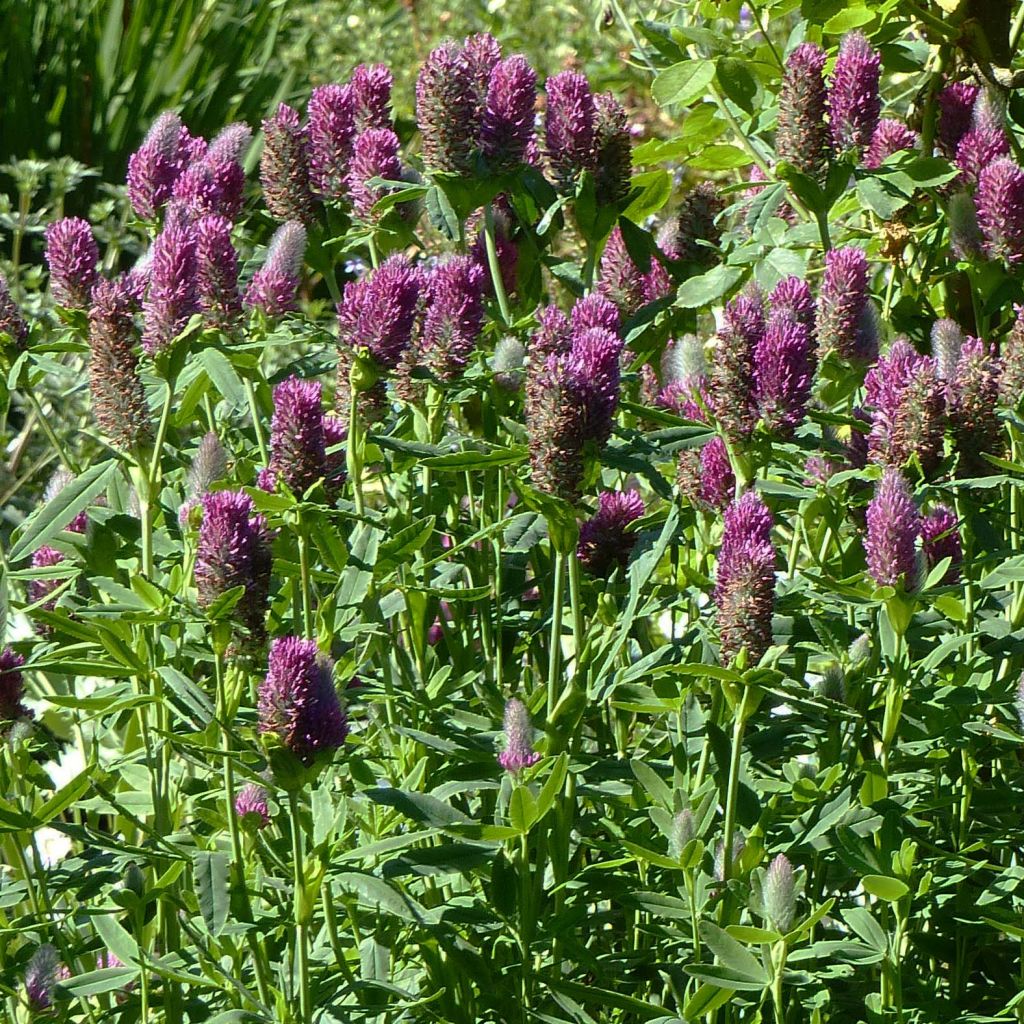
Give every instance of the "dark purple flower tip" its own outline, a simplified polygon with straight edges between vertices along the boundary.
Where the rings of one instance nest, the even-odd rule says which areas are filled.
[[[637,534],[627,531],[628,526],[644,514],[644,504],[638,491],[632,489],[622,492],[605,491],[600,494],[598,508],[595,514],[580,527],[577,555],[585,572],[596,578],[606,579],[616,567],[625,568],[636,542]]]
[[[637,311],[646,301],[644,293],[644,276],[631,257],[625,244],[620,227],[616,226],[607,240],[601,259],[597,285],[597,292],[616,305],[623,316],[628,317]],[[652,260],[652,271],[656,262]]]
[[[694,507],[710,511],[720,511],[725,509],[734,498],[736,482],[727,447],[723,439],[716,435],[702,447],[698,453],[691,450],[681,452],[677,480],[681,492]]]
[[[831,81],[829,95],[830,120],[833,145],[836,151],[852,150],[858,151],[869,145],[878,125],[881,106],[879,97],[880,55],[872,48],[864,35],[856,31],[848,34],[843,38]]]
[[[864,158],[864,166],[869,169],[877,169],[890,156],[898,152],[916,149],[920,141],[918,134],[901,122],[893,119],[883,119],[878,124]]]
[[[908,591],[917,587],[916,540],[921,531],[921,518],[906,480],[897,469],[887,469],[876,487],[874,496],[867,509],[867,531],[864,542],[869,574],[877,587],[903,585]]]
[[[799,323],[804,325],[813,332],[816,325],[816,304],[810,288],[805,280],[794,275],[780,281],[770,294],[768,303],[769,313],[769,321],[786,321]]]
[[[854,246],[829,250],[825,258],[825,269],[819,294],[817,324],[819,354],[833,349],[840,357],[848,360],[864,358],[868,347],[864,329],[865,311],[868,305],[868,264],[864,251]]]
[[[30,1010],[36,1012],[46,1010],[52,1006],[53,990],[58,978],[59,961],[56,949],[49,943],[38,946],[30,960],[25,973],[25,991]]]
[[[709,388],[711,406],[722,429],[730,440],[743,441],[750,437],[756,423],[757,411],[755,388],[755,355],[767,328],[763,297],[753,286],[726,304],[723,316],[723,324],[719,333],[716,357],[712,369]]]
[[[267,316],[279,316],[296,308],[296,300],[307,241],[306,229],[298,221],[289,221],[278,228],[271,240],[263,265],[254,275],[246,292],[245,302],[248,307],[261,309]]]
[[[771,542],[772,515],[757,492],[749,491],[725,508],[722,540],[719,552],[715,593],[723,662],[731,661],[745,648],[749,664],[757,664],[772,642],[771,628],[775,586],[775,552]]]
[[[960,141],[971,127],[973,110],[979,91],[978,86],[965,82],[955,82],[945,86],[938,95],[938,108],[937,141],[942,152],[950,159],[955,156]]]
[[[74,310],[87,308],[92,288],[98,277],[97,265],[99,260],[99,251],[89,223],[82,218],[68,217],[53,222],[47,226],[45,233],[46,245],[45,256],[50,272],[50,289],[57,304]]]
[[[318,380],[305,380],[292,376],[276,385],[273,395],[274,411],[271,427],[270,456],[270,477],[285,482],[295,495],[300,497],[325,474],[326,446],[323,427],[322,386]]]
[[[541,755],[533,750],[533,729],[527,708],[519,699],[511,698],[505,705],[503,725],[504,729],[504,748],[498,756],[498,762],[507,772],[516,773],[534,765],[541,759]]]
[[[542,363],[551,355],[568,353],[572,343],[572,333],[569,320],[561,310],[554,306],[549,306],[542,310],[538,317],[538,328],[531,337],[529,350],[532,361]]]
[[[455,42],[448,40],[432,51],[420,69],[416,87],[416,112],[418,125],[422,138],[421,150],[424,163],[428,169],[462,174],[473,173],[483,113],[476,68],[470,56]]]
[[[404,255],[396,254],[389,257],[375,270],[358,280],[345,284],[342,301],[338,307],[339,331],[339,345],[352,351],[364,350],[381,370],[394,370],[410,342],[421,291],[421,276]]]
[[[811,331],[805,323],[780,318],[772,318],[755,347],[753,356],[755,393],[754,398],[763,423],[768,430],[788,437],[805,417],[814,378],[815,362]]]
[[[536,74],[524,57],[515,55],[498,62],[491,74],[480,132],[480,148],[491,169],[498,174],[513,170],[524,161],[526,149],[534,130],[534,113],[536,102]]]
[[[987,165],[980,173],[975,201],[979,226],[983,235],[986,254],[991,258],[1014,264],[1024,259],[1024,171],[1008,158],[1001,158]]]
[[[30,712],[24,707],[22,700],[24,693],[24,681],[21,669],[25,662],[25,657],[6,645],[0,653],[0,722],[11,722],[27,716]]]
[[[314,641],[289,636],[275,639],[270,648],[267,674],[259,689],[258,711],[260,733],[272,735],[297,758],[308,766],[318,755],[331,754],[344,744],[348,731],[348,723],[333,681],[333,662],[319,651]]]
[[[946,558],[950,558],[950,564],[940,582],[944,584],[954,584],[959,578],[962,559],[962,549],[957,518],[952,509],[945,505],[939,504],[933,507],[930,512],[923,517],[921,523],[921,533],[922,547],[928,567],[932,568]]]
[[[243,824],[258,830],[266,828],[271,823],[267,791],[264,787],[254,783],[250,783],[243,787],[236,796],[235,805],[235,813]]]
[[[392,129],[369,129],[356,137],[348,175],[348,187],[354,213],[359,218],[365,221],[374,221],[373,206],[391,190],[384,186],[377,187],[368,184],[374,177],[389,181],[401,181],[403,172],[399,156],[399,139]]]
[[[579,424],[583,441],[603,446],[611,435],[614,416],[618,403],[620,386],[622,341],[615,333],[596,325],[575,333],[566,366],[569,381],[579,398],[583,416]]]
[[[129,159],[127,178],[128,195],[132,208],[141,219],[153,220],[171,197],[176,180],[190,162],[203,156],[205,149],[204,140],[192,138],[176,113],[164,112],[153,124],[142,145]]]
[[[787,58],[779,94],[779,110],[776,134],[776,152],[779,160],[787,162],[803,173],[816,180],[822,180],[826,174],[830,150],[830,136],[826,118],[828,98],[824,77],[824,69],[827,58],[824,50],[812,43],[804,43],[797,46]]]
[[[391,111],[391,97],[393,77],[389,68],[382,64],[362,64],[355,68],[351,77],[351,84],[355,101],[356,128],[358,132],[373,128],[392,128]]]
[[[59,579],[34,579],[29,582],[27,589],[27,594],[30,604],[39,605],[45,611],[53,611],[56,606],[56,599],[48,600],[49,596],[61,586],[63,581]],[[45,545],[36,550],[32,556],[31,563],[33,568],[48,568],[61,564],[67,559],[62,552]]]
[[[221,328],[227,328],[233,324],[241,311],[241,299],[238,286],[238,257],[231,240],[232,224],[227,217],[220,215],[209,215],[196,220],[194,231],[196,246],[196,288],[198,305],[210,323]]]
[[[631,137],[626,112],[610,92],[595,96],[595,150],[594,163],[596,200],[599,204],[622,203],[629,193],[632,169]]]
[[[8,334],[17,347],[22,347],[27,338],[29,331],[28,325],[20,309],[12,297],[6,277],[0,272],[0,333]]]
[[[173,190],[173,199],[182,203],[192,217],[220,214],[234,221],[241,211],[244,187],[244,170],[238,162],[224,159],[212,160],[208,157],[187,167],[177,180]]]
[[[985,242],[978,221],[977,213],[973,197],[966,192],[958,192],[950,198],[947,211],[951,251],[958,260],[971,261],[981,259],[984,255]]]
[[[454,256],[434,268],[426,280],[424,288],[427,305],[420,340],[420,348],[425,363],[441,380],[450,381],[461,376],[474,350],[483,325],[485,272],[470,256]]]
[[[463,44],[463,52],[479,96],[485,96],[488,86],[501,59],[501,47],[497,40],[489,33],[484,32],[465,37]]]
[[[194,229],[184,223],[184,219],[172,221],[168,219],[164,229],[154,241],[148,293],[144,305],[144,327],[142,341],[145,351],[152,356],[164,350],[187,325],[192,315],[200,311],[197,289],[196,239]]]
[[[962,138],[957,148],[955,162],[960,171],[958,182],[962,188],[972,188],[978,185],[983,171],[1000,158],[1009,155],[1009,144],[1005,133],[1002,129],[980,128],[972,128]]]
[[[263,120],[264,147],[261,159],[261,177],[267,209],[274,218],[280,221],[294,220],[307,225],[315,221],[314,199],[309,177],[309,143],[307,130],[302,127],[297,111],[282,102],[272,117]]]
[[[567,70],[548,78],[546,84],[545,146],[548,163],[557,185],[561,191],[572,191],[577,176],[584,170],[594,170],[596,166],[597,138],[596,128],[597,110],[586,76]]]
[[[621,319],[619,311],[615,304],[600,294],[595,292],[577,301],[570,312],[570,324],[573,338],[592,328],[600,328],[613,334],[618,334],[621,324]]]
[[[318,87],[313,90],[307,106],[310,167],[310,181],[315,192],[324,199],[340,200],[346,197],[348,191],[347,180],[353,144],[356,132],[356,95],[353,86],[332,84]]]
[[[262,516],[256,514],[251,498],[242,491],[220,491],[203,495],[201,500],[203,511],[196,554],[195,579],[200,607],[207,608],[226,592],[240,586],[245,587],[245,593],[235,609],[237,618],[250,632],[256,641],[262,639],[272,563],[266,524]]]

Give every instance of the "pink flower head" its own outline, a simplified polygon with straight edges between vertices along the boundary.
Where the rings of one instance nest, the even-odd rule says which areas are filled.
[[[533,730],[528,711],[523,703],[513,697],[505,704],[504,719],[504,749],[498,756],[498,762],[507,771],[514,774],[534,765],[541,759],[541,755],[533,750]]]
[[[592,577],[606,579],[616,567],[625,568],[636,542],[637,534],[626,531],[629,525],[644,514],[644,504],[638,491],[631,489],[623,492],[605,491],[600,494],[598,509],[594,515],[581,525],[577,552],[582,568]]]
[[[278,228],[271,240],[262,266],[253,276],[245,295],[245,302],[249,307],[261,309],[267,316],[278,316],[295,309],[296,299],[307,241],[306,229],[298,221],[289,221]]]
[[[50,289],[57,304],[72,309],[83,309],[87,307],[92,288],[98,277],[97,265],[99,260],[99,251],[89,223],[81,218],[69,217],[53,222],[47,226],[45,234],[46,242],[45,256],[50,272]]]
[[[867,530],[865,541],[868,571],[876,586],[896,586],[902,583],[907,590],[913,590],[917,586],[916,541],[921,531],[921,518],[906,481],[897,469],[887,469],[876,487],[874,496],[867,509]]]

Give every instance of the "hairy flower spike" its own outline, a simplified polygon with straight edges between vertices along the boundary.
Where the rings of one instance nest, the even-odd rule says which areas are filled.
[[[827,58],[823,49],[812,43],[802,43],[787,58],[779,94],[779,110],[776,134],[776,150],[779,160],[789,163],[802,173],[819,182],[823,181],[827,173],[830,150],[830,136],[826,118],[828,99],[824,78],[824,68]]]
[[[47,226],[45,234],[46,244],[45,256],[50,272],[50,289],[57,304],[70,309],[83,309],[87,307],[91,290],[97,279],[98,248],[89,223],[81,218],[69,217],[53,222]]]
[[[164,112],[153,124],[142,145],[129,159],[127,178],[128,197],[134,211],[142,219],[153,220],[171,197],[175,182],[190,160],[201,158],[204,145],[201,140],[193,139],[183,125],[178,115],[172,112]]]
[[[461,376],[475,348],[483,324],[485,272],[470,256],[453,256],[435,268],[426,283],[428,305],[421,332],[420,349],[425,363],[441,380],[452,381]]]
[[[465,174],[473,172],[482,112],[479,105],[478,82],[470,58],[458,44],[450,40],[431,51],[419,72],[416,88],[416,115],[422,138],[422,154],[425,165],[430,169]]]
[[[184,329],[192,315],[200,310],[197,289],[196,241],[194,230],[182,221],[169,221],[154,242],[149,288],[144,307],[143,348],[152,356],[167,348],[178,334]]]
[[[825,268],[818,300],[817,332],[819,356],[832,349],[842,358],[848,360],[870,358],[869,342],[864,329],[865,310],[868,306],[868,264],[863,250],[853,247],[831,249],[825,256]]]
[[[756,422],[755,373],[755,353],[762,344],[766,329],[764,306],[761,293],[754,288],[729,301],[725,309],[723,326],[719,333],[717,351],[712,370],[709,389],[712,407],[725,435],[732,441],[743,441],[751,436]]]
[[[347,176],[356,129],[355,123],[357,102],[354,88],[350,85],[344,86],[333,84],[314,88],[307,106],[308,123],[310,180],[314,191],[323,199],[340,200],[347,196]]]
[[[266,828],[271,823],[267,791],[264,787],[254,783],[249,783],[238,792],[235,801],[235,812],[243,826],[259,830]]]
[[[700,182],[684,196],[675,214],[660,231],[657,239],[659,247],[671,260],[695,263],[706,269],[719,262],[718,248],[722,233],[717,221],[725,208],[725,203],[713,182]]]
[[[598,141],[597,128],[598,112],[586,77],[578,73],[566,71],[548,78],[546,85],[547,103],[545,121],[545,142],[547,158],[557,187],[564,192],[571,191],[580,172],[594,169]]]
[[[200,607],[208,608],[223,594],[239,585],[245,588],[243,597],[235,607],[234,615],[248,629],[254,643],[261,643],[265,635],[264,619],[268,597],[272,562],[265,522],[262,516],[256,515],[252,499],[242,491],[220,491],[206,494],[201,498],[203,511],[196,554],[195,579]]]
[[[486,103],[480,130],[480,148],[491,169],[496,173],[505,173],[513,170],[524,161],[526,149],[534,131],[534,111],[536,103],[536,74],[524,57],[515,55],[498,62],[493,70],[486,96]]]
[[[614,334],[618,334],[621,324],[621,319],[617,307],[610,301],[597,293],[591,293],[575,303],[570,313],[570,325],[573,338],[595,326]]]
[[[173,197],[185,205],[194,218],[215,214],[234,220],[241,212],[245,179],[241,158],[253,135],[247,124],[237,123],[225,128],[213,141],[202,158],[194,161],[184,169],[174,185]]]
[[[9,723],[28,716],[32,713],[22,704],[24,693],[24,680],[21,669],[25,662],[25,657],[6,645],[0,653],[0,723]]]
[[[940,581],[943,585],[955,583],[959,578],[962,559],[962,548],[956,514],[947,505],[937,504],[922,518],[921,529],[922,547],[928,568],[932,569],[948,556],[950,565]]]
[[[775,931],[784,935],[791,929],[795,915],[796,901],[793,866],[787,858],[782,853],[772,860],[765,874],[762,891],[763,906],[766,920]]]
[[[46,1010],[52,1006],[53,990],[57,980],[59,961],[55,947],[48,943],[39,946],[30,960],[25,973],[25,986],[26,996],[30,1010],[36,1012]]]
[[[277,384],[273,392],[274,410],[271,427],[270,464],[266,473],[261,475],[260,486],[271,491],[278,480],[283,481],[295,495],[301,497],[324,473],[326,447],[323,427],[322,388],[320,381],[306,380],[293,376]]]
[[[294,220],[307,225],[312,224],[315,219],[313,194],[310,183],[308,133],[301,125],[297,111],[283,102],[272,117],[263,120],[264,147],[261,159],[261,177],[267,209],[274,218],[280,221]]]
[[[194,229],[196,248],[196,286],[198,305],[211,325],[226,329],[236,321],[241,311],[241,299],[238,286],[238,257],[231,240],[232,224],[226,216],[211,215],[198,219]]]
[[[742,649],[747,649],[748,664],[756,665],[771,644],[775,585],[775,552],[771,542],[772,515],[756,492],[749,491],[725,509],[723,535],[719,553],[715,593],[723,664],[733,661]]]
[[[599,204],[621,203],[629,193],[632,165],[631,142],[626,113],[611,93],[602,93],[595,97],[595,151],[594,162],[596,199]]]
[[[356,130],[360,133],[369,129],[392,128],[391,109],[391,96],[393,81],[392,73],[385,64],[362,64],[355,68],[351,77],[351,84],[355,101]]]
[[[135,323],[136,303],[123,278],[112,281],[100,280],[94,288],[89,316],[89,376],[94,416],[103,434],[116,446],[125,451],[132,451],[147,441],[151,435],[150,416],[134,349],[138,339]]]
[[[6,277],[0,272],[0,332],[8,334],[19,349],[27,339],[29,331],[28,325],[18,306],[12,298]]]
[[[962,475],[978,475],[991,472],[990,464],[982,457],[986,454],[999,454],[1002,442],[1003,428],[996,414],[999,396],[999,366],[982,339],[968,338],[962,346],[954,375],[947,388],[948,412],[954,444],[960,459],[960,471]]]
[[[920,140],[918,134],[899,121],[891,119],[883,119],[878,124],[864,158],[864,166],[869,169],[877,169],[890,156],[898,152],[917,149]]]
[[[990,258],[1014,264],[1024,259],[1024,171],[1011,160],[1005,158],[996,160],[981,171],[975,200],[979,224],[984,238],[985,251]]]
[[[402,168],[399,156],[399,139],[392,129],[369,129],[356,137],[348,175],[348,187],[354,214],[363,221],[372,222],[375,218],[373,207],[389,190],[385,186],[378,187],[368,184],[375,177],[390,181],[401,180]]]
[[[958,145],[971,126],[973,108],[979,92],[978,86],[965,82],[955,82],[945,86],[938,95],[938,105],[939,111],[936,135],[940,150],[950,159],[956,155]]]
[[[973,197],[965,192],[958,192],[950,198],[947,211],[951,251],[957,259],[967,261],[979,260],[984,254],[985,243],[978,221],[977,213]]]
[[[755,346],[753,355],[755,388],[754,398],[762,421],[769,431],[788,437],[804,420],[813,382],[815,365],[811,332],[805,324],[773,317]]]
[[[921,518],[905,479],[897,469],[889,468],[876,486],[874,497],[868,506],[866,517],[867,531],[864,543],[869,573],[877,587],[902,585],[908,590],[914,590],[917,584],[915,544],[921,529]]]
[[[958,181],[961,187],[971,189],[979,185],[982,173],[996,161],[1009,155],[1009,144],[1005,133],[1002,129],[980,128],[972,128],[963,137],[957,147],[955,162],[960,171]]]
[[[878,126],[881,107],[879,93],[880,57],[862,33],[854,31],[843,37],[830,85],[829,98],[830,120],[833,145],[837,152],[848,150],[860,151],[869,145]]]
[[[249,307],[262,309],[267,316],[278,316],[295,309],[297,292],[300,280],[307,239],[306,231],[300,222],[290,221],[278,228],[270,242],[263,265],[254,275],[246,292],[245,301]]]
[[[332,754],[343,745],[349,730],[346,715],[339,700],[333,680],[333,662],[319,651],[314,641],[289,636],[275,639],[270,648],[267,674],[259,689],[258,711],[260,733],[273,735],[289,752],[308,766],[319,756]]]
[[[514,774],[534,765],[541,759],[541,755],[533,750],[533,730],[528,711],[524,704],[516,698],[508,699],[505,707],[503,724],[504,730],[504,748],[498,756],[498,763],[507,771]]]
[[[935,361],[937,375],[941,380],[948,381],[953,377],[965,337],[958,324],[951,319],[940,319],[934,323],[931,332],[932,355]]]
[[[632,489],[622,492],[603,491],[600,495],[597,513],[581,525],[577,553],[583,570],[597,579],[606,579],[616,567],[625,568],[636,542],[637,534],[626,531],[629,524],[644,515],[644,504],[638,491]]]
[[[1014,323],[1003,344],[1000,363],[1000,387],[1002,402],[1010,408],[1017,408],[1024,393],[1024,306],[1016,305],[1014,309],[1015,315]]]
[[[179,521],[184,525],[187,521],[192,508],[198,505],[202,497],[209,492],[213,484],[222,479],[227,474],[228,460],[227,454],[216,433],[210,430],[203,437],[186,476],[186,498],[179,510]]]
[[[616,226],[608,238],[601,258],[596,291],[617,306],[623,317],[627,318],[637,311],[645,302],[643,275],[632,259],[625,244],[620,227]]]

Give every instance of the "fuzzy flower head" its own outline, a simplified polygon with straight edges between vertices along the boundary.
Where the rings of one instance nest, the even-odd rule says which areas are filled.
[[[25,662],[25,657],[8,646],[0,652],[0,722],[7,723],[23,718],[30,714],[21,701],[24,695],[24,681],[21,669]]]
[[[762,892],[763,906],[766,920],[774,930],[784,935],[791,929],[795,915],[796,901],[793,866],[786,856],[781,853],[771,861],[764,877]]]
[[[494,67],[487,90],[487,97],[480,130],[480,149],[490,169],[499,174],[511,171],[524,161],[526,150],[534,129],[534,111],[536,103],[536,74],[524,57],[516,54],[501,61]]]
[[[271,426],[270,461],[267,474],[261,476],[261,485],[271,490],[277,481],[283,481],[296,496],[300,497],[324,475],[326,448],[323,426],[322,387],[320,381],[303,379],[293,376],[276,385],[274,389],[274,412]]]
[[[610,301],[596,291],[576,301],[570,312],[570,329],[574,338],[590,328],[600,328],[613,334],[618,334],[621,324],[621,318],[618,308]]]
[[[67,217],[48,224],[45,234],[46,244],[45,256],[50,272],[50,286],[54,299],[59,305],[72,309],[83,309],[87,307],[92,288],[97,279],[98,247],[88,222],[78,217]]]
[[[7,333],[17,346],[22,346],[28,337],[29,329],[26,321],[18,306],[12,298],[6,277],[0,273],[0,333]]]
[[[632,168],[631,136],[625,111],[611,93],[602,93],[595,97],[595,143],[594,166],[596,199],[599,204],[621,203],[629,193]]]
[[[369,129],[391,127],[391,98],[393,79],[390,69],[385,64],[361,64],[354,69],[350,83],[354,94],[356,127],[359,133]]]
[[[868,264],[863,250],[855,247],[831,249],[825,256],[825,269],[819,294],[817,324],[819,355],[833,349],[843,359],[851,360],[869,358],[868,347],[869,343],[864,330],[865,311],[868,305]]]
[[[915,589],[917,571],[915,545],[921,530],[921,518],[906,480],[897,469],[887,469],[876,487],[874,496],[867,509],[865,547],[869,574],[877,587],[902,585],[908,590]]]
[[[954,374],[947,388],[947,408],[955,447],[959,455],[961,474],[983,474],[991,470],[983,455],[999,453],[1003,434],[1002,424],[996,414],[1000,392],[999,367],[989,348],[981,339],[967,338],[962,346]]]
[[[205,151],[205,145],[201,139],[194,139],[182,123],[178,115],[172,112],[164,112],[153,124],[140,147],[129,159],[127,176],[128,198],[135,213],[142,219],[153,220],[171,197],[177,179],[192,160],[201,158]]]
[[[213,484],[224,478],[228,469],[228,460],[227,453],[215,432],[209,431],[203,437],[186,474],[186,497],[179,511],[179,521],[183,526],[188,519],[192,508],[198,505],[202,496],[208,493]]]
[[[609,236],[602,254],[596,288],[597,293],[615,304],[622,316],[629,317],[639,309],[644,303],[643,275],[628,252],[620,227],[617,225]]]
[[[932,355],[935,361],[937,374],[940,379],[947,381],[953,377],[965,338],[963,332],[955,321],[948,319],[939,319],[933,325],[931,332]]]
[[[263,120],[264,147],[261,159],[261,178],[266,206],[271,215],[279,221],[298,221],[303,224],[312,224],[315,218],[313,193],[310,183],[308,132],[302,127],[297,111],[283,102],[272,117]]]
[[[658,234],[657,240],[660,248],[670,260],[694,263],[706,270],[719,262],[718,248],[723,231],[717,221],[727,205],[713,182],[701,182],[684,195],[674,216],[668,220]]]
[[[496,343],[494,353],[489,362],[496,384],[506,391],[517,391],[521,385],[526,354],[526,349],[521,340],[513,335],[505,335]]]
[[[955,162],[960,171],[958,181],[961,187],[971,189],[979,185],[982,173],[994,162],[1009,155],[1009,144],[1005,133],[1002,129],[984,128],[972,128],[963,137],[957,147]]]
[[[725,509],[722,541],[719,553],[715,593],[723,662],[733,661],[743,648],[747,650],[748,664],[757,664],[772,642],[771,626],[775,586],[775,552],[771,542],[772,515],[755,491],[749,491]]]
[[[372,208],[388,191],[386,187],[373,186],[369,184],[374,177],[390,181],[401,180],[403,172],[399,156],[399,140],[394,131],[389,128],[367,130],[356,137],[348,173],[348,187],[354,214],[363,221],[371,222],[376,218]]]
[[[768,430],[781,436],[789,436],[805,417],[814,377],[815,362],[811,330],[803,323],[785,320],[780,317],[771,319],[755,346],[753,356],[755,384],[755,401],[762,421]]]
[[[314,191],[323,199],[338,200],[346,198],[348,168],[355,134],[356,98],[355,91],[351,85],[330,84],[314,88],[307,106],[308,121],[310,181]]]
[[[223,329],[230,327],[237,319],[241,311],[241,299],[238,286],[238,257],[231,240],[232,222],[223,215],[211,215],[200,218],[195,224],[194,233],[196,248],[196,289],[198,304],[208,322]]]
[[[244,827],[261,830],[269,826],[271,819],[269,808],[267,791],[264,787],[254,783],[249,783],[238,792],[235,802],[235,812]]]
[[[816,323],[816,304],[810,288],[805,280],[794,275],[781,280],[770,294],[768,304],[770,322],[793,322],[804,325],[813,333]]]
[[[39,946],[30,960],[25,972],[25,992],[30,1010],[37,1012],[49,1009],[52,1005],[53,989],[57,982],[59,963],[57,952],[54,946],[48,943]]]
[[[966,192],[956,192],[949,200],[947,211],[951,251],[958,260],[969,261],[979,260],[984,256],[985,240],[980,229],[974,198]]]
[[[144,306],[143,347],[148,354],[154,355],[166,349],[200,309],[197,290],[196,240],[194,229],[181,220],[167,223],[154,242],[149,288]]]
[[[636,533],[626,532],[630,524],[644,514],[644,505],[638,491],[630,489],[622,492],[605,491],[600,494],[597,513],[581,525],[577,552],[582,568],[590,575],[599,579],[606,579],[616,567],[625,568],[636,542]]]
[[[948,557],[951,562],[940,582],[944,584],[954,584],[959,578],[962,559],[962,547],[957,518],[952,509],[942,503],[934,506],[921,520],[921,535],[922,547],[928,568],[932,568]]]
[[[668,846],[670,856],[677,860],[681,858],[686,848],[696,837],[696,825],[693,814],[688,807],[679,812],[673,817]]]
[[[1024,393],[1024,306],[1016,305],[1014,309],[1015,317],[1011,330],[1004,340],[1001,353],[1000,391],[1003,404],[1016,409]]]
[[[260,733],[275,737],[280,744],[308,767],[320,755],[331,755],[342,746],[348,733],[348,723],[333,681],[333,663],[321,653],[313,641],[290,636],[274,640],[270,648],[267,674],[259,689],[258,709]]]
[[[849,150],[859,151],[869,145],[878,126],[881,107],[879,93],[880,57],[862,33],[854,31],[843,38],[831,81],[829,95],[830,120],[833,146],[837,152]]]
[[[950,158],[955,156],[959,143],[971,126],[973,108],[979,92],[977,85],[966,82],[954,82],[944,87],[938,95],[938,109],[937,140],[942,153]]]
[[[478,81],[471,56],[454,41],[448,40],[432,51],[420,69],[416,86],[416,116],[422,139],[422,152],[424,163],[429,169],[464,174],[473,172],[482,116]]]
[[[596,124],[597,110],[586,76],[566,70],[547,79],[546,88],[545,144],[548,162],[558,188],[562,191],[570,192],[580,171],[595,169],[597,138]]]
[[[262,266],[253,276],[245,295],[245,302],[249,307],[260,309],[268,316],[278,316],[295,309],[296,299],[307,241],[306,229],[298,221],[289,221],[278,228],[271,240]]]
[[[461,376],[475,348],[483,323],[485,273],[470,256],[453,256],[433,269],[426,283],[428,307],[424,319],[419,346],[425,363],[441,380],[450,381]]]
[[[778,159],[792,165],[802,173],[819,182],[826,176],[831,145],[826,116],[828,108],[828,97],[824,77],[824,69],[827,57],[823,49],[812,43],[804,43],[797,46],[787,58],[779,94],[779,110],[775,144]]]
[[[420,295],[421,277],[403,254],[395,254],[388,258],[374,271],[358,280],[345,285],[342,301],[338,307],[339,331],[339,346],[354,352],[364,351],[381,371],[394,370],[410,342]]]
[[[242,209],[245,175],[241,160],[252,139],[251,129],[245,123],[235,123],[225,127],[210,144],[204,155],[187,166],[176,181],[173,190],[173,196],[185,205],[193,217],[217,215],[233,220],[238,217]]]
[[[918,134],[901,122],[893,119],[882,119],[878,124],[864,158],[864,166],[869,169],[877,169],[890,156],[901,151],[911,151],[917,148],[920,140]]]
[[[998,259],[1013,265],[1024,259],[1024,171],[1008,158],[1002,158],[987,165],[980,173],[975,201],[979,225],[984,239],[985,252],[992,259]]]
[[[528,711],[524,704],[516,698],[508,699],[505,706],[503,722],[504,732],[504,748],[498,756],[498,762],[507,771],[514,774],[534,765],[541,759],[541,755],[533,750],[533,730]]]
[[[763,298],[759,290],[752,286],[726,304],[718,337],[716,357],[713,364],[709,388],[712,407],[722,429],[731,440],[739,441],[746,440],[752,434],[757,418],[755,390],[755,354],[763,344],[767,326]]]
[[[704,509],[721,511],[725,509],[734,496],[736,484],[735,476],[724,440],[716,435],[699,450],[698,481],[695,505]]]

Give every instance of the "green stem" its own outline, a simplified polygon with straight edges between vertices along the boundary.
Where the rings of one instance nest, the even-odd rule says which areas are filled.
[[[215,644],[215,653],[214,664],[216,689],[222,733],[223,783],[225,802],[225,811],[229,829],[232,854],[231,870],[235,881],[236,891],[241,895],[245,890],[244,863],[237,817],[234,808],[235,788],[230,721],[231,710],[229,704],[224,669],[224,655],[219,644]]]
[[[363,443],[358,405],[358,393],[354,379],[350,384],[348,437],[346,447],[346,463],[348,475],[353,487],[353,497],[356,513],[361,516],[364,511],[364,502],[362,489]]]
[[[23,392],[28,398],[36,414],[39,423],[50,444],[53,448],[64,467],[73,474],[77,474],[77,469],[66,451],[66,446],[61,444],[43,411],[31,384]]]
[[[733,863],[733,846],[736,824],[736,808],[742,752],[742,746],[747,716],[745,693],[737,710],[734,722],[727,788],[727,794],[725,814],[723,856],[723,882],[727,882],[732,877]]]
[[[560,668],[561,642],[565,580],[565,554],[556,550],[555,555],[552,600],[551,627],[547,687],[547,716],[551,717],[560,692],[558,681]]]
[[[298,539],[302,601],[303,637],[308,640],[312,639],[314,634],[312,586],[308,549],[309,541],[304,526],[302,518],[300,513],[298,525],[299,534]]]
[[[245,387],[250,414],[263,466],[269,465],[269,455],[267,443],[260,417],[254,384],[251,380],[245,379]]]
[[[509,303],[505,288],[496,246],[494,217],[492,204],[488,203],[485,207],[484,228],[485,243],[489,268],[495,294],[499,307],[504,327],[508,327],[511,322]]]
[[[311,1024],[308,944],[304,862],[302,834],[299,817],[298,796],[294,789],[289,791],[289,810],[291,822],[292,853],[294,874],[293,917],[295,929],[295,945],[297,954],[299,971],[299,997],[300,1009],[299,1024]]]

